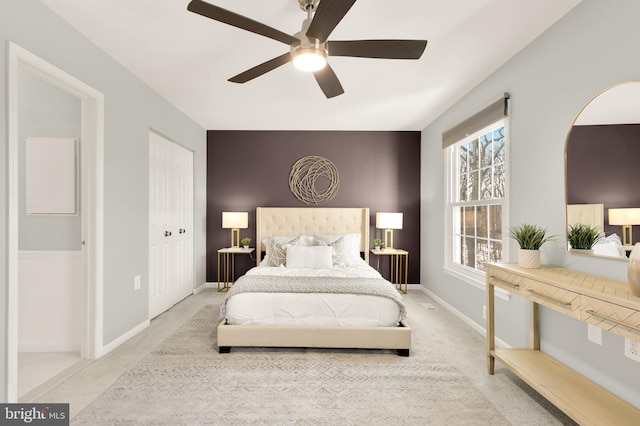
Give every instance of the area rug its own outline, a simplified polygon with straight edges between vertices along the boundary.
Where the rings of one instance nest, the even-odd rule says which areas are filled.
[[[72,419],[71,425],[438,425],[508,425],[507,421],[484,396],[447,359],[446,355],[430,345],[426,339],[414,332],[410,357],[398,357],[394,351],[373,350],[233,348],[230,354],[218,354],[216,340],[218,306],[206,306],[129,371],[125,373],[104,393]]]

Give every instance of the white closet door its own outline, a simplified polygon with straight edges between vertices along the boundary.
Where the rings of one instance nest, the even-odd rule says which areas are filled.
[[[149,258],[149,317],[153,318],[166,310],[193,292],[193,260],[192,256],[193,236],[192,210],[193,202],[193,153],[151,131],[149,138],[150,166],[149,192],[150,218],[149,238],[150,242]]]
[[[177,300],[181,300],[193,293],[193,167],[193,153],[175,144],[175,171],[174,175],[175,187],[175,209],[173,217],[174,229],[173,239],[175,248],[174,254],[175,258],[174,263],[176,267],[174,275],[174,288]]]

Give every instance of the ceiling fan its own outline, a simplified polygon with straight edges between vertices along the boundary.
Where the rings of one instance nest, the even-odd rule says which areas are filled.
[[[327,41],[330,34],[357,0],[298,0],[301,8],[307,12],[307,18],[303,22],[301,31],[292,36],[264,24],[201,0],[192,0],[186,8],[190,11],[223,23],[270,38],[290,46],[290,51],[256,66],[229,79],[230,82],[244,83],[275,69],[288,62],[292,62],[296,68],[313,73],[315,79],[327,98],[331,98],[344,93],[343,87],[327,61],[327,56],[339,56],[390,59],[419,59],[426,48],[427,40],[365,40]]]

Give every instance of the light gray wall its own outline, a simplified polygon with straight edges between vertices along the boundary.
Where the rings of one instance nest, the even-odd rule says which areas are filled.
[[[81,124],[81,103],[79,99],[44,81],[25,70],[19,69],[19,110],[18,115],[19,127],[18,131],[19,153],[19,250],[81,250],[81,215],[26,215],[26,168],[25,155],[26,139],[30,137],[59,137],[80,138]]]
[[[105,100],[104,236],[104,345],[148,320],[148,134],[150,127],[194,151],[194,224],[195,286],[204,284],[206,194],[205,189],[206,162],[205,149],[205,130],[183,114],[89,41],[37,0],[3,0],[0,5],[0,97],[6,101],[0,102],[0,134],[7,135],[6,119],[7,43],[12,41],[103,93]],[[0,327],[4,336],[0,341],[0,384],[5,381],[7,261],[6,244],[1,244],[0,250]],[[0,241],[6,242],[7,178],[6,135],[0,149]],[[142,275],[142,289],[134,292],[133,279],[135,275]],[[0,400],[5,400],[4,390],[0,390]]]
[[[563,236],[565,227],[564,156],[565,140],[571,124],[583,105],[598,92],[620,81],[640,79],[640,56],[638,52],[640,4],[637,0],[619,0],[608,2],[597,0],[585,0],[572,11],[426,128],[422,135],[422,215],[421,248],[422,257],[421,283],[430,291],[483,327],[482,307],[485,303],[485,293],[445,273],[443,269],[444,219],[444,158],[441,146],[441,133],[507,92],[511,93],[510,135],[511,139],[510,161],[511,183],[510,215],[511,225],[529,221],[548,227],[551,233]],[[640,408],[640,364],[624,357],[623,338],[604,332],[602,347],[587,341],[587,325],[543,308],[541,315],[541,349]],[[626,262],[593,258],[565,253],[563,243],[543,245],[542,262],[626,281]],[[499,300],[497,304],[497,335],[512,346],[526,346],[528,333],[528,307],[520,298],[513,296],[509,302]],[[511,246],[511,260],[516,258],[517,244]]]

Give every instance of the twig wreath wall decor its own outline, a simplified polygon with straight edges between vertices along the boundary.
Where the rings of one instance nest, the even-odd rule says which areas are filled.
[[[339,177],[337,167],[329,160],[319,156],[305,156],[294,163],[289,176],[289,183],[290,189],[296,198],[308,205],[312,204],[316,205],[325,203],[334,198],[337,193],[339,186]],[[323,184],[319,189],[319,184],[326,180],[327,184],[326,189]]]

